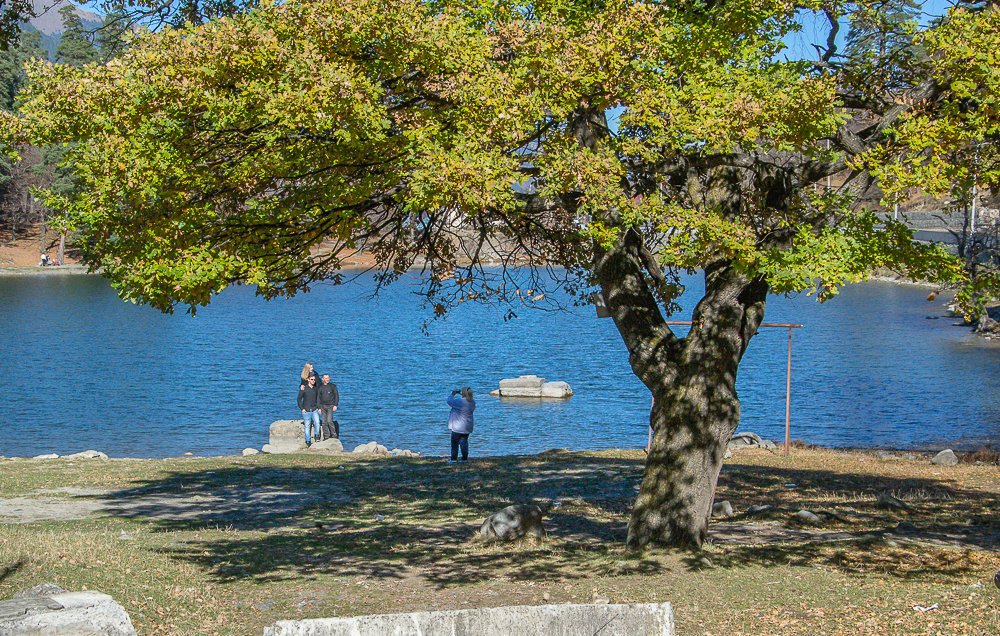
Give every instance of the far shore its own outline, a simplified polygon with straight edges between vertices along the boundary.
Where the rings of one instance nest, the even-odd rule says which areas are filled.
[[[0,277],[14,277],[56,275],[88,275],[99,276],[101,271],[90,271],[86,265],[78,264],[69,264],[54,266],[12,266],[0,265]],[[879,272],[863,282],[879,282],[936,289],[942,290],[942,284],[926,281],[916,281],[884,272]],[[371,269],[377,266],[367,254],[354,255],[353,260],[345,260],[339,271],[358,271]],[[413,269],[418,269],[420,265],[415,265]]]
[[[68,264],[70,265],[46,266],[0,266],[0,277],[14,277],[48,275],[99,275],[99,272],[90,272],[86,266],[77,264]]]

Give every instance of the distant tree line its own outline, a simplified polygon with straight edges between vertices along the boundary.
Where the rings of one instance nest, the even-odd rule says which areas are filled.
[[[70,146],[60,145],[19,148],[20,159],[15,161],[0,153],[0,227],[2,239],[19,240],[27,227],[40,223],[44,226],[39,251],[48,249],[47,223],[58,210],[53,211],[33,196],[34,190],[41,188],[59,195],[71,195],[78,186],[72,165],[65,159]],[[101,27],[94,32],[88,31],[73,6],[65,5],[60,10],[63,28],[52,62],[75,66],[93,63],[105,63],[120,53],[125,47],[124,32],[131,26],[121,20],[121,13],[108,13]],[[33,60],[44,60],[50,57],[42,43],[42,33],[32,30],[22,30],[6,41],[6,48],[0,50],[0,108],[8,112],[17,112],[19,106],[17,97],[26,80],[25,64]],[[61,233],[58,258],[62,262],[66,236]]]

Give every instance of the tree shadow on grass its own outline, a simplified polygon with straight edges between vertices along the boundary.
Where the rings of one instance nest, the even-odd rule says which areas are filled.
[[[772,507],[764,517],[789,522],[792,514],[803,509],[826,514],[822,529],[853,533],[861,539],[867,531],[889,531],[911,540],[924,540],[957,547],[1000,549],[1000,522],[993,513],[1000,505],[1000,491],[975,489],[928,478],[841,473],[828,470],[809,470],[754,466],[734,466],[727,470],[720,481],[719,498],[729,498],[738,511],[747,511],[751,505],[768,505]],[[809,527],[790,523],[791,528],[805,532],[804,540],[812,540],[813,532]],[[895,504],[878,502],[879,495],[889,495]],[[728,524],[719,522],[717,529]],[[746,515],[737,521],[748,521]],[[846,538],[833,536],[831,540]]]
[[[220,581],[247,580],[266,582],[329,576],[386,579],[401,579],[414,576],[437,588],[489,581],[502,575],[509,580],[538,581],[561,581],[590,578],[604,570],[609,555],[626,558],[619,549],[606,545],[573,544],[555,549],[545,542],[528,541],[501,549],[469,545],[467,528],[457,524],[434,528],[387,524],[378,528],[326,530],[259,537],[238,537],[189,542],[182,546],[162,548],[165,554],[197,564]],[[662,571],[659,562],[640,556],[628,558],[630,572],[650,574]]]
[[[2,582],[22,569],[26,564],[25,560],[21,559],[10,565],[5,566],[0,569],[0,582]]]
[[[176,473],[104,496],[103,507],[109,515],[147,521],[155,532],[209,531],[208,536],[169,543],[159,550],[173,558],[194,563],[219,581],[250,580],[264,582],[339,576],[385,578],[418,578],[437,588],[488,581],[501,576],[509,580],[559,581],[620,574],[655,574],[665,568],[656,551],[627,554],[623,549],[628,511],[642,473],[642,459],[555,453],[530,457],[482,458],[466,466],[453,466],[436,459],[389,459],[355,460],[313,458],[294,467],[281,466],[282,459],[233,459],[230,466]],[[847,572],[876,571],[903,578],[967,572],[972,565],[958,557],[919,567],[920,551],[887,549],[886,536],[918,541],[945,537],[951,547],[988,548],[996,544],[996,522],[982,521],[982,512],[1000,506],[1000,495],[955,487],[933,480],[887,478],[819,470],[727,465],[719,496],[730,499],[740,511],[757,502],[774,506],[770,519],[746,518],[713,523],[712,534],[724,553],[712,556],[713,567],[735,568],[748,564],[822,566]],[[471,540],[484,518],[511,503],[534,499],[558,500],[562,505],[546,516],[549,538],[542,542],[487,547]],[[789,526],[787,518],[799,508],[834,510],[821,528]],[[876,508],[875,493],[892,492],[907,504],[906,510]],[[692,569],[704,566],[696,556],[686,564]]]
[[[730,499],[738,511],[755,504],[772,506],[764,515],[738,515],[734,520],[715,523],[713,534],[724,555],[713,557],[714,565],[729,568],[751,565],[767,567],[785,565],[826,568],[852,574],[879,574],[907,580],[979,574],[981,557],[1000,548],[1000,522],[993,513],[1000,505],[1000,492],[970,488],[936,479],[847,473],[831,471],[742,465],[727,467],[720,482],[720,494]],[[820,514],[821,523],[817,526],[795,522],[794,514],[801,509]],[[879,503],[878,495],[890,495],[895,503]]]
[[[920,550],[910,546],[893,545],[895,539],[882,537],[875,533],[869,533],[854,540],[830,542],[819,541],[801,544],[775,544],[760,546],[739,546],[714,559],[714,566],[730,569],[736,569],[750,565],[766,567],[793,566],[828,569],[856,575],[875,574],[905,580],[924,580],[934,578],[960,578],[971,575],[981,576],[982,565],[975,552],[967,550]]]
[[[637,484],[641,460],[554,454],[539,458],[484,458],[465,466],[446,465],[439,459],[341,461],[309,467],[288,468],[250,463],[208,471],[180,472],[104,496],[103,511],[113,516],[148,521],[155,532],[214,531],[210,539],[179,542],[161,548],[162,552],[178,559],[194,562],[220,580],[247,579],[273,581],[329,575],[384,578],[417,576],[440,587],[491,580],[500,572],[511,580],[563,580],[593,576],[612,558],[627,560],[629,571],[651,573],[661,566],[641,555],[625,555],[621,546],[625,537],[624,512]],[[559,503],[545,519],[550,538],[538,544],[529,541],[502,547],[482,545],[471,540],[485,517],[513,503],[536,500]]]

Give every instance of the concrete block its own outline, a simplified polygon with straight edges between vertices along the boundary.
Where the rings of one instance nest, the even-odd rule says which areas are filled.
[[[302,452],[307,449],[305,441],[304,424],[303,420],[279,420],[272,423],[269,428],[269,443],[262,448],[263,453],[277,454]]]
[[[501,389],[519,387],[523,387],[539,389],[545,383],[545,379],[534,375],[525,375],[515,378],[501,379],[499,385]]]
[[[577,604],[505,607],[464,610],[424,612],[288,621],[280,621],[264,629],[264,636],[460,636],[465,635],[488,636],[572,636],[596,634],[604,636],[671,636],[675,633],[671,603],[658,604]]]
[[[525,375],[517,378],[501,379],[499,385],[500,395],[504,397],[539,397],[541,393],[541,389],[545,382],[545,379],[534,375]]]
[[[14,600],[0,602],[0,636],[136,636],[136,632],[126,611],[108,595],[97,592],[67,592],[48,595],[29,595]]]

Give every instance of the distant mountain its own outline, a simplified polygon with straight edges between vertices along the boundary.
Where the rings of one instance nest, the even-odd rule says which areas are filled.
[[[40,31],[42,46],[48,53],[49,59],[53,59],[60,40],[60,36],[63,30],[62,19],[58,10],[65,4],[73,4],[63,0],[33,0],[34,12],[39,15],[26,23],[22,24],[22,31]],[[102,17],[96,13],[85,10],[74,4],[76,12],[80,17],[85,29],[94,30],[102,25]]]
[[[39,16],[29,21],[30,25],[45,35],[57,35],[64,31],[59,10],[63,5],[68,4],[67,0],[33,0],[34,12]],[[83,22],[85,27],[90,28],[94,26],[100,26],[102,19],[97,13],[85,10],[74,4],[77,13]]]

